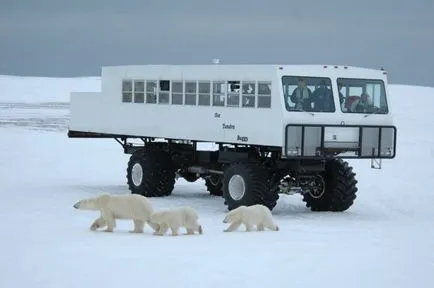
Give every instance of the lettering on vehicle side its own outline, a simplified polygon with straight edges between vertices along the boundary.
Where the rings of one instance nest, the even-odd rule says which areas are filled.
[[[229,129],[233,130],[235,129],[235,125],[231,124],[227,124],[223,123],[222,125],[222,129]]]
[[[248,142],[248,137],[244,136],[237,135],[237,141]]]
[[[220,118],[221,116],[221,114],[216,112],[214,114],[215,119],[216,118]]]

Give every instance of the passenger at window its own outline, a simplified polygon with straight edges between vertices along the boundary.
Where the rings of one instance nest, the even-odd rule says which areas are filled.
[[[296,104],[294,108],[299,109],[306,111],[312,111],[311,100],[312,91],[307,87],[303,78],[299,78],[298,87],[295,89],[290,97],[291,101]]]
[[[344,102],[344,97],[342,91],[341,93],[342,85],[342,84],[338,82],[338,88],[339,96],[340,104],[343,104]]]
[[[351,110],[352,112],[361,113],[370,113],[371,109],[372,111],[373,106],[370,102],[370,95],[365,92],[363,92],[360,97],[359,99],[354,100],[354,101],[351,105]]]
[[[314,110],[317,111],[330,112],[334,110],[332,106],[333,104],[333,95],[331,89],[328,88],[324,80],[321,80],[319,88],[314,91],[311,98],[313,103],[314,103]]]

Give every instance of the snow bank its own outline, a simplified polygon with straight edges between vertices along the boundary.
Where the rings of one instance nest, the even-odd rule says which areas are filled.
[[[88,77],[66,78],[27,77],[0,75],[0,102],[30,103],[53,102],[69,102],[70,92],[74,91],[79,92],[85,91],[94,92],[100,91],[100,77]]]

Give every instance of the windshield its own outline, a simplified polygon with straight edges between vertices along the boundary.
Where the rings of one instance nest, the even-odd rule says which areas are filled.
[[[331,84],[332,83],[330,79],[325,77],[308,77],[286,76],[282,76],[282,83],[286,109],[289,111],[323,112],[327,112],[331,113],[335,112],[335,106]]]
[[[342,112],[347,113],[379,114],[387,114],[388,112],[384,82],[381,80],[355,79],[338,78],[337,81]]]

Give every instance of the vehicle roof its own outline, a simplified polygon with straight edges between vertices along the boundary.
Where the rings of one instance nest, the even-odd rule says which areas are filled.
[[[278,73],[284,75],[311,76],[322,76],[331,75],[347,77],[364,78],[385,78],[386,71],[379,69],[366,68],[354,66],[340,65],[326,65],[312,64],[290,65],[268,64],[206,64],[184,65],[154,64],[148,65],[131,65],[103,66],[101,71],[111,73],[111,72],[120,73],[118,72],[136,74],[141,73],[163,75],[170,75],[180,73],[192,75],[200,75],[206,77],[208,73],[215,75],[227,73],[228,78],[238,74],[263,75],[275,75]]]
[[[230,69],[236,68],[255,69],[263,69],[270,68],[275,69],[281,67],[285,69],[317,69],[334,68],[358,70],[383,71],[380,69],[366,68],[364,67],[347,65],[327,64],[267,64],[152,64],[136,65],[130,64],[132,65],[113,65],[101,66],[104,68],[161,68],[165,67],[167,68],[171,67],[182,68],[199,68],[203,69],[214,67],[212,68],[218,67]]]

